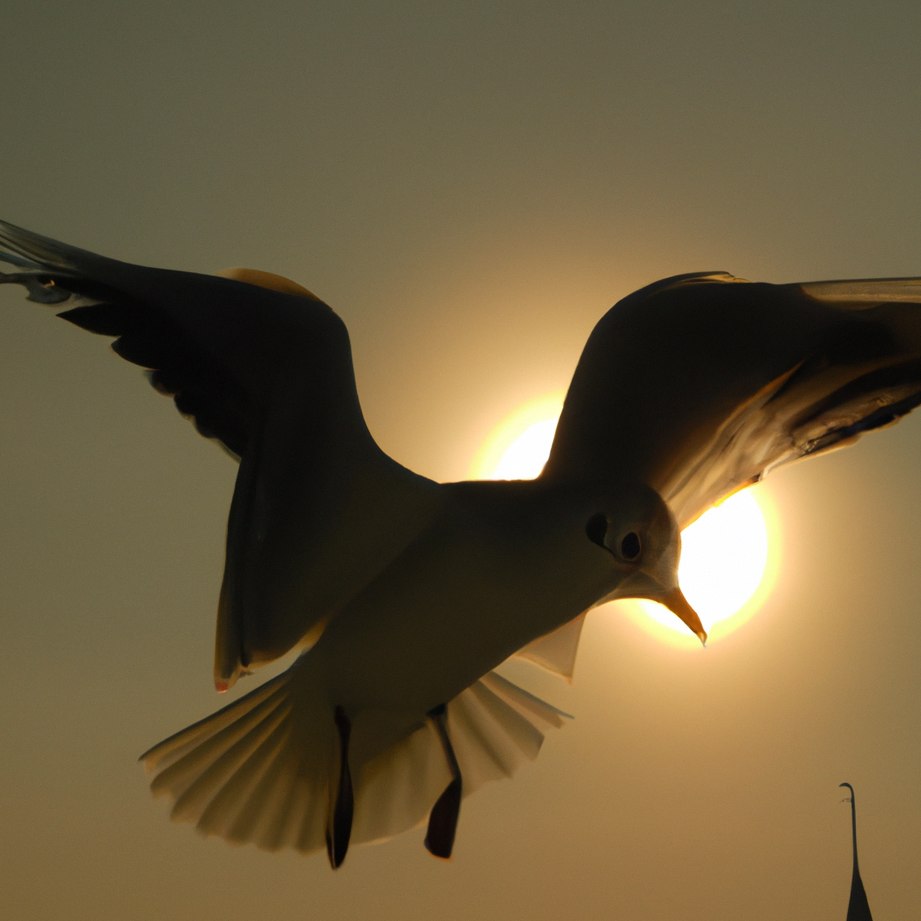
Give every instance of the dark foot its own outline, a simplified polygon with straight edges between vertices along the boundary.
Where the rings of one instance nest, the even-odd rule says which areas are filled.
[[[342,707],[336,706],[334,717],[340,740],[340,770],[335,805],[327,827],[326,843],[330,864],[333,869],[337,869],[343,862],[348,851],[353,815],[354,802],[353,791],[348,762],[348,750],[351,724]]]
[[[451,781],[431,810],[425,842],[425,846],[434,856],[444,859],[450,858],[454,843],[462,795],[462,780],[459,766],[448,735],[446,721],[446,706],[442,704],[431,711],[428,715],[442,745],[452,776]]]
[[[455,778],[448,786],[436,802],[431,811],[424,845],[434,856],[444,859],[450,858],[452,851],[456,832],[462,793],[462,784],[460,778]]]

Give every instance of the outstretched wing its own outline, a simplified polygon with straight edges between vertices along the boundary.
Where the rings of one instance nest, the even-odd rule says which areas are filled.
[[[215,665],[215,684],[223,691],[247,668],[272,660],[317,634],[328,617],[394,558],[416,534],[433,507],[433,485],[392,461],[376,446],[365,425],[358,400],[346,327],[333,311],[307,291],[279,277],[240,269],[229,278],[148,268],[115,261],[0,223],[0,259],[17,268],[0,281],[25,285],[30,299],[64,309],[59,315],[85,329],[116,338],[112,348],[124,358],[147,369],[153,386],[169,395],[205,436],[216,438],[241,461],[228,523],[226,564],[219,605]]]
[[[724,273],[679,276],[655,283],[618,302],[597,324],[585,347],[567,396],[543,478],[619,478],[645,481],[668,501],[682,528],[726,496],[762,478],[771,468],[853,442],[863,433],[892,423],[921,403],[921,279],[888,279],[777,285],[751,283]]]
[[[93,254],[0,221],[0,260],[16,267],[19,271],[0,275],[0,283],[17,283],[27,287],[29,300],[62,308],[58,315],[84,329],[116,339],[111,347],[123,358],[148,370],[148,379],[159,392],[173,397],[180,413],[192,419],[202,436],[215,439],[239,459],[259,424],[260,404],[268,399],[274,379],[283,364],[280,351],[297,352],[306,366],[321,366],[319,385],[336,375],[354,390],[347,332],[332,310],[307,290],[267,273],[237,273],[240,278],[252,277],[256,284],[243,284],[237,280],[130,265]],[[357,410],[357,396],[351,409]]]

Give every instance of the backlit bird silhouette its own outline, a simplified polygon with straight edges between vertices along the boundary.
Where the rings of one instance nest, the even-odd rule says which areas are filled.
[[[305,288],[271,274],[236,269],[217,277],[127,265],[0,223],[0,258],[15,268],[0,280],[24,285],[31,300],[57,307],[63,319],[110,338],[118,355],[145,368],[153,385],[240,462],[228,523],[225,571],[219,599],[214,676],[224,692],[242,675],[298,647],[305,651],[286,672],[145,753],[154,791],[174,798],[173,815],[207,833],[268,848],[326,849],[333,867],[341,864],[350,842],[380,840],[428,820],[427,848],[441,858],[451,854],[462,796],[537,754],[546,728],[561,724],[564,715],[492,671],[514,653],[569,675],[587,610],[614,598],[639,597],[662,601],[704,641],[707,635],[677,586],[680,530],[718,500],[761,478],[768,469],[857,440],[862,433],[894,422],[921,401],[921,279],[754,285],[723,273],[683,275],[655,283],[623,299],[602,318],[589,338],[569,389],[548,463],[536,481],[436,483],[406,469],[379,450],[362,418],[344,323]]]

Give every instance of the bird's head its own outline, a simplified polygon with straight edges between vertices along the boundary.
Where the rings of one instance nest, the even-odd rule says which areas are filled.
[[[626,598],[644,598],[659,602],[675,613],[702,642],[706,643],[707,635],[698,616],[683,595],[678,582],[678,567],[681,545],[680,531],[673,514],[658,493],[646,486],[635,486],[619,492],[603,503],[610,511],[598,510],[586,520],[585,532],[588,539],[609,553],[619,577],[616,587],[598,603]]]

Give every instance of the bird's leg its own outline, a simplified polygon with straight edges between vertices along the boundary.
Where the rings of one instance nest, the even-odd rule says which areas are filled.
[[[425,846],[434,856],[444,859],[450,858],[454,841],[459,814],[462,792],[462,781],[460,769],[448,735],[446,721],[446,707],[443,703],[427,714],[435,730],[444,751],[453,778],[431,809],[425,841]]]
[[[354,799],[348,760],[348,752],[351,724],[343,708],[337,705],[334,712],[334,719],[338,733],[340,752],[339,777],[334,804],[328,819],[326,841],[329,860],[333,869],[338,868],[344,861],[348,848],[352,824]]]

